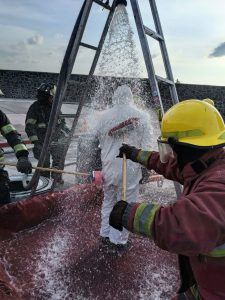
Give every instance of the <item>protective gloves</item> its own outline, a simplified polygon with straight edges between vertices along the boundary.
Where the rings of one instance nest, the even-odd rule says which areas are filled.
[[[19,172],[23,173],[28,174],[32,172],[32,165],[28,158],[29,157],[23,157],[23,156],[18,158],[17,167],[16,165],[18,172]]]
[[[137,162],[137,158],[138,154],[141,149],[136,148],[136,147],[128,145],[123,143],[119,150],[119,155],[117,157],[123,158],[123,154],[125,154],[127,159],[129,159],[135,162]]]
[[[125,211],[128,204],[126,201],[120,200],[122,201],[117,202],[110,214],[109,218],[109,222],[110,226],[111,226],[116,229],[120,231],[124,230],[123,229],[122,221],[123,215]]]
[[[93,172],[89,175],[88,175],[86,179],[87,183],[93,183],[94,181],[94,173]]]
[[[139,149],[133,146],[131,146],[127,144],[122,144],[122,145],[119,150],[119,154],[120,155],[116,156],[122,158],[124,153],[126,156],[126,158],[132,160],[133,162],[137,162],[145,166],[146,167],[148,167],[148,161],[151,155],[152,151],[145,151],[141,149]]]

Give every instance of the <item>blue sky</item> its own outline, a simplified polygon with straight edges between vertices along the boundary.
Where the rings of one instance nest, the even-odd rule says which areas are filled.
[[[61,64],[70,35],[83,0],[60,0],[48,1],[26,0],[0,0],[0,69],[59,72]],[[172,67],[174,78],[184,83],[225,85],[225,0],[156,0]],[[94,4],[83,40],[93,44],[97,43],[107,13]],[[80,50],[73,72],[81,74],[87,73],[94,53],[90,50]],[[150,48],[154,58],[154,64],[157,74],[163,76],[164,70],[158,45],[150,39]],[[154,29],[148,0],[139,0],[143,16],[144,23],[151,28]],[[143,65],[143,77],[146,76],[144,65],[130,5],[127,8],[137,45],[140,60]]]

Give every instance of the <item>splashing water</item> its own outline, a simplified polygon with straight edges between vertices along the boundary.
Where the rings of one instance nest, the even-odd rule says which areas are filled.
[[[115,10],[115,12],[109,28],[108,34],[105,41],[100,57],[99,62],[97,65],[95,75],[104,76],[104,78],[100,77],[95,78],[97,86],[95,92],[92,102],[94,109],[107,109],[111,103],[111,98],[114,91],[118,84],[123,83],[125,78],[132,78],[132,89],[138,96],[141,88],[140,78],[142,72],[134,39],[134,34],[131,27],[126,8],[124,5],[118,5]]]
[[[65,278],[58,273],[59,268],[63,265],[63,262],[65,258],[64,254],[65,250],[69,247],[70,243],[70,237],[66,232],[62,233],[56,232],[54,236],[49,240],[47,244],[43,245],[43,247],[40,251],[40,255],[34,279],[34,285],[36,289],[39,289],[39,293],[42,294],[43,299],[56,300],[64,299],[63,298],[67,293],[66,289]]]
[[[138,58],[136,47],[134,40],[134,36],[129,20],[127,11],[125,5],[118,5],[115,10],[114,16],[112,20],[106,40],[102,50],[100,61],[97,67],[97,75],[105,76],[126,77],[130,77],[141,78],[141,71],[140,64]]]
[[[91,101],[92,109],[86,117],[87,131],[91,133],[97,122],[106,109],[110,108],[113,94],[118,85],[127,84],[131,87],[136,106],[142,110],[146,110],[146,105],[142,97],[141,98],[143,88],[140,77],[142,72],[134,39],[134,34],[131,27],[127,11],[125,5],[118,5],[115,10],[101,54],[96,70],[97,77],[94,78],[95,82],[94,92]],[[153,140],[153,136],[158,136],[159,134],[158,122],[152,109],[148,109],[151,116],[151,121],[150,128],[151,130],[149,138],[152,139],[151,145],[157,146],[155,141]],[[84,156],[83,161],[87,161]]]

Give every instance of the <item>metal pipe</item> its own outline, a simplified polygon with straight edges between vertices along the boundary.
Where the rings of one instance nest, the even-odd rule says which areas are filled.
[[[127,6],[127,1],[125,0],[116,0],[116,2],[115,6],[118,6],[120,4]]]

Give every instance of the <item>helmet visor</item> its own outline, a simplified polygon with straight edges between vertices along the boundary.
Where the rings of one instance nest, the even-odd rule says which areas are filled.
[[[163,141],[162,142],[159,138],[158,141],[158,146],[160,159],[161,163],[167,163],[170,157],[173,157],[173,151],[171,147],[167,142]]]

